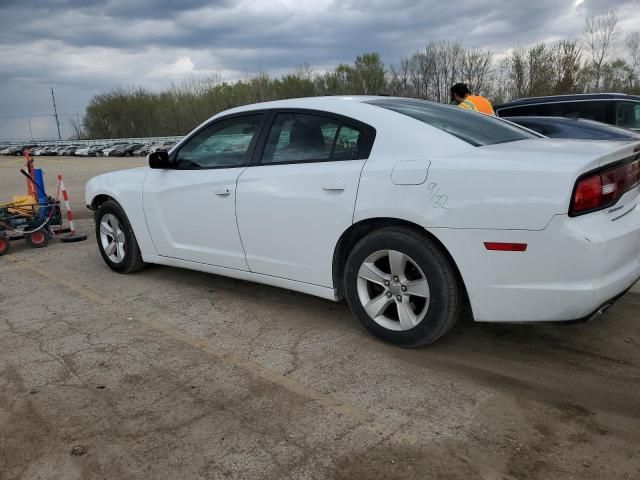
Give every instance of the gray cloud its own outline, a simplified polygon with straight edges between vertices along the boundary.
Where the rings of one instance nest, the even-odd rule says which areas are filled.
[[[0,0],[0,138],[25,136],[24,116],[49,119],[50,125],[40,121],[36,136],[50,136],[56,128],[49,118],[35,116],[50,111],[49,86],[56,88],[61,111],[72,115],[83,110],[91,96],[114,87],[140,85],[159,88],[173,82],[217,74],[229,81],[257,71],[281,73],[305,63],[321,69],[343,62],[351,62],[356,55],[368,51],[379,51],[386,62],[394,63],[433,40],[459,40],[468,46],[489,48],[499,53],[513,46],[580,35],[586,16],[603,8],[601,0],[536,0],[467,0],[463,2],[400,0],[180,0]],[[640,18],[635,0],[608,0],[608,4],[619,9],[623,28],[634,28]]]

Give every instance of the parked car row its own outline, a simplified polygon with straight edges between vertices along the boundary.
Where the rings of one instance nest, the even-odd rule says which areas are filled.
[[[84,144],[68,144],[42,145],[26,144],[8,145],[0,151],[0,155],[14,155],[19,156],[23,154],[24,150],[28,148],[32,156],[80,156],[85,157],[108,156],[116,157],[129,156],[143,156],[158,151],[167,151],[177,142],[173,141],[164,141],[145,143],[134,143],[122,141],[103,144],[86,145]]]

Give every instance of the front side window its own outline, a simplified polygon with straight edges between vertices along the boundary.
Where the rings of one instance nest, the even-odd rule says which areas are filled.
[[[225,119],[215,122],[203,129],[185,143],[178,152],[176,158],[176,165],[177,169],[229,168],[247,165],[250,160],[249,148],[263,118],[263,114],[255,114]]]
[[[365,102],[374,105],[400,113],[444,131],[474,146],[482,146],[528,139],[540,138],[528,131],[492,116],[469,111],[456,107],[421,100],[405,99],[382,99]]]
[[[269,134],[262,158],[262,163],[267,164],[358,159],[360,140],[363,133],[358,129],[344,124],[340,120],[313,114],[299,113],[281,113],[277,115]]]

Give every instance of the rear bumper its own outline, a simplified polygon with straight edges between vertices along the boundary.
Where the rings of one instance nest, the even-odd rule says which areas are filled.
[[[597,318],[601,315],[605,313],[610,307],[614,305],[616,301],[626,294],[630,290],[631,286],[622,292],[618,294],[601,305],[595,310],[588,315],[584,317],[572,320],[565,321],[564,323],[572,324],[583,323],[588,322]]]
[[[539,231],[452,230],[436,229],[433,233],[446,245],[457,264],[466,287],[474,317],[477,321],[496,322],[512,322],[571,321],[587,319],[627,291],[640,277],[640,208],[635,208],[625,215],[613,221],[602,212],[575,218],[559,215],[555,216],[545,230]],[[482,244],[487,241],[527,243],[527,252],[486,251]]]

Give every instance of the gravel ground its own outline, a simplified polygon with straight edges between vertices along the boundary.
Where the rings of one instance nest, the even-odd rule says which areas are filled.
[[[640,471],[640,290],[633,289],[602,317],[590,323],[571,325],[490,325],[463,320],[438,344],[419,350],[404,350],[381,343],[363,330],[342,302],[337,304],[296,293],[201,273],[155,266],[132,276],[116,275],[105,266],[95,245],[92,220],[83,205],[83,182],[97,173],[144,164],[144,159],[86,159],[58,157],[35,160],[45,171],[50,191],[58,173],[64,174],[80,229],[90,234],[89,241],[73,244],[54,243],[37,251],[16,240],[10,255],[0,258],[0,479],[314,479],[639,479]],[[24,192],[19,159],[0,156],[0,191],[4,197]]]

